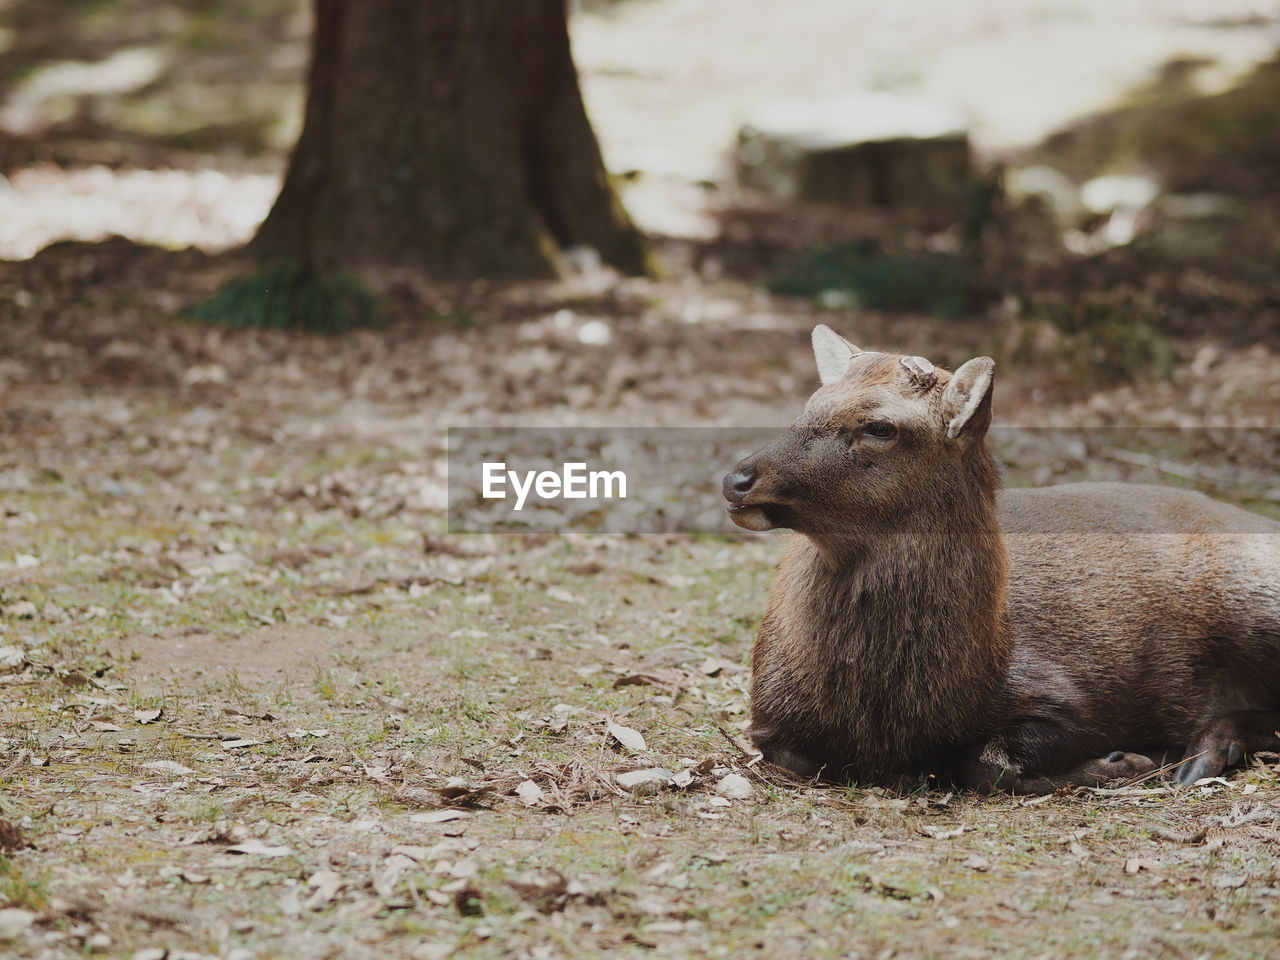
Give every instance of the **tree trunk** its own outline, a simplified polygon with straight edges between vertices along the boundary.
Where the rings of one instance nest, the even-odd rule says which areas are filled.
[[[366,266],[410,267],[434,277],[536,277],[554,274],[557,247],[591,246],[610,264],[627,273],[646,272],[644,244],[615,197],[583,105],[570,52],[565,0],[315,0],[315,29],[304,125],[280,195],[250,248],[262,258],[293,258],[319,270]]]

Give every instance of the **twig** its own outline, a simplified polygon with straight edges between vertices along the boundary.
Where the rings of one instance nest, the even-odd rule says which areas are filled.
[[[1078,787],[1076,793],[1085,792],[1098,796],[1111,796],[1134,797],[1165,795],[1175,792],[1173,788],[1167,787],[1136,789],[1129,787],[1112,788],[1090,787]]]

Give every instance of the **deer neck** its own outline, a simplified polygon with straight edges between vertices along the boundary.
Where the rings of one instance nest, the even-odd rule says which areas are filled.
[[[1007,606],[1007,556],[996,516],[994,491],[979,490],[964,498],[949,497],[945,510],[933,503],[928,521],[836,542],[798,536],[781,571],[769,615],[781,645],[790,651],[785,661],[809,674],[800,681],[829,703],[856,704],[866,730],[849,732],[856,741],[878,740],[889,753],[974,737],[993,715],[992,706],[1007,676],[1013,644]]]

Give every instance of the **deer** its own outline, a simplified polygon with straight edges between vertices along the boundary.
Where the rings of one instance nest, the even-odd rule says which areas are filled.
[[[996,364],[978,356],[950,372],[921,357],[862,350],[823,324],[811,336],[821,384],[794,423],[763,449],[740,461],[722,480],[731,521],[748,531],[792,530],[753,648],[750,735],[766,761],[802,778],[891,787],[931,777],[964,789],[1036,793],[1150,778],[1179,756],[1173,777],[1178,786],[1221,775],[1255,751],[1280,748],[1280,523],[1187,489],[1127,483],[1091,482],[1002,490],[1002,471],[988,445]]]

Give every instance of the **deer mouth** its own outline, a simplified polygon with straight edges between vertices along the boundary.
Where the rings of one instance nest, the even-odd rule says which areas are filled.
[[[762,532],[778,528],[792,526],[788,520],[786,508],[778,504],[764,503],[729,503],[727,509],[730,519],[737,525],[745,529],[757,532]]]

